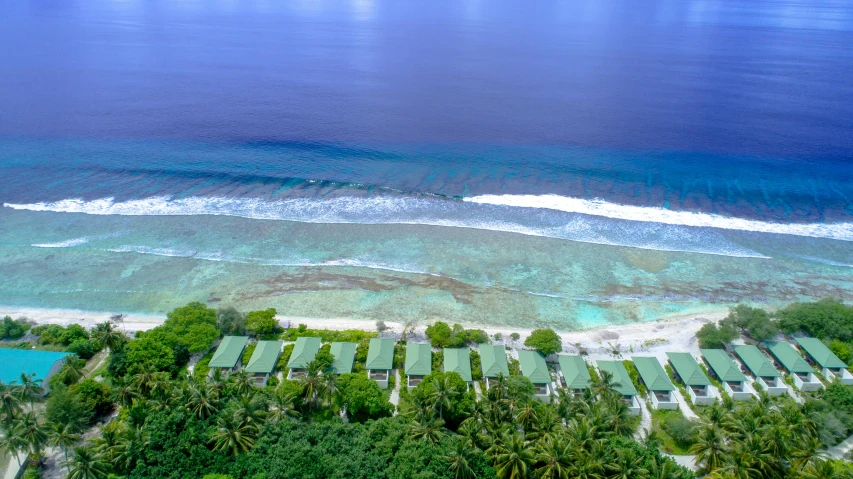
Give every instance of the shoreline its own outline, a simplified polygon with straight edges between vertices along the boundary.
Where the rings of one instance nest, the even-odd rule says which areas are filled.
[[[557,331],[563,340],[564,352],[577,353],[580,348],[585,350],[590,359],[604,359],[616,356],[615,351],[629,354],[639,352],[663,357],[665,351],[679,351],[699,354],[694,332],[707,322],[718,321],[727,315],[727,308],[716,308],[675,314],[653,321],[638,322],[626,324],[598,325],[587,329],[570,331]],[[88,329],[111,318],[115,313],[100,312],[70,309],[58,309],[0,306],[0,316],[24,317],[38,324],[57,324],[61,325],[78,324]],[[355,329],[367,331],[376,331],[376,321],[350,318],[311,318],[277,315],[280,324],[294,327],[298,324],[304,324],[312,329],[325,329],[336,330]],[[506,344],[515,348],[520,347],[533,328],[493,327],[462,323],[465,328],[484,329],[492,339],[497,332],[503,336],[501,340],[492,342]],[[126,314],[119,328],[130,334],[154,328],[165,321],[165,316],[137,314]],[[410,323],[410,337],[415,340],[425,340],[425,329],[432,321]],[[406,324],[398,322],[386,321],[387,334],[401,334]],[[522,337],[517,341],[510,341],[509,336],[515,332]]]

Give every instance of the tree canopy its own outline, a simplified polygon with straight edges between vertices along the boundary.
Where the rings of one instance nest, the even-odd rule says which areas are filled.
[[[525,340],[524,345],[537,350],[545,356],[548,356],[557,352],[562,351],[562,342],[561,337],[549,328],[535,329],[531,333]]]

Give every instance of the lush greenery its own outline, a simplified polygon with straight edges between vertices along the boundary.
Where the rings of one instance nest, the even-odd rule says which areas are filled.
[[[438,321],[427,327],[426,334],[430,341],[433,347],[446,348],[459,348],[471,344],[488,343],[489,338],[485,331],[477,329],[464,329],[460,324],[455,324],[451,327],[446,323]]]
[[[524,342],[525,346],[535,349],[546,356],[562,351],[562,339],[552,329],[548,328],[544,329],[534,329]]]
[[[717,348],[721,349],[727,344],[734,340],[739,334],[737,330],[729,324],[725,322],[721,322],[719,326],[714,322],[705,324],[697,331],[696,336],[698,340],[700,348],[711,349]]]
[[[294,341],[299,337],[320,337],[323,342],[358,342],[368,340],[379,335],[377,332],[371,332],[359,330],[339,330],[311,329],[303,324],[299,324],[297,328],[290,328],[281,335],[281,339],[287,341]]]
[[[271,308],[266,310],[249,312],[246,316],[246,329],[251,332],[257,335],[265,335],[272,334],[278,326],[275,316],[278,312],[273,308]]]
[[[749,307],[745,305],[738,305],[732,308],[728,316],[720,322],[721,328],[731,328],[740,332],[751,339],[758,341],[763,341],[771,339],[777,335],[779,331],[779,326],[773,320],[768,312],[762,309]]]
[[[0,339],[5,340],[16,340],[22,338],[30,328],[30,324],[24,319],[13,320],[10,316],[5,316],[0,324]]]

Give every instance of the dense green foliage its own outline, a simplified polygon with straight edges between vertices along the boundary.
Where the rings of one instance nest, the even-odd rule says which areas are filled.
[[[249,312],[246,316],[246,329],[251,332],[257,335],[265,335],[272,334],[278,326],[275,316],[278,312],[273,308],[268,308],[270,309]]]
[[[730,327],[740,332],[750,338],[756,341],[763,341],[771,339],[776,336],[779,331],[779,326],[771,318],[768,312],[762,309],[749,307],[741,304],[731,309],[729,315],[720,322],[721,329]]]
[[[30,324],[24,319],[12,320],[10,316],[5,316],[0,324],[0,339],[5,340],[17,340],[24,336],[30,328]]]
[[[794,303],[776,313],[779,320],[779,325],[782,330],[789,334],[800,331],[823,340],[831,340],[836,339],[846,342],[853,340],[853,306],[847,306],[839,301],[831,299],[824,299],[820,301],[807,303]]]
[[[221,308],[216,312],[218,326],[222,335],[232,335],[241,336],[246,334],[246,316],[235,308],[230,306]]]
[[[32,329],[31,333],[39,337],[38,342],[43,345],[55,345],[68,346],[79,340],[89,340],[91,335],[82,327],[76,324],[72,324],[67,327],[59,325],[45,325],[37,326]]]
[[[446,323],[438,321],[427,327],[426,334],[430,342],[433,347],[448,348],[459,348],[471,344],[487,343],[489,339],[485,331],[477,329],[464,329],[460,324],[455,324],[451,327]]]
[[[524,342],[525,346],[535,349],[546,356],[562,351],[562,342],[561,337],[548,327],[544,329],[534,329]]]
[[[306,325],[300,325],[296,328],[291,328],[287,330],[281,335],[281,339],[288,341],[294,341],[299,337],[320,337],[323,342],[361,342],[378,336],[378,332],[373,332],[358,330],[339,330],[311,329],[304,326]]]
[[[705,324],[697,331],[696,336],[698,340],[700,348],[711,349],[717,348],[721,349],[733,340],[739,335],[738,331],[728,323],[722,322],[719,326],[714,323],[709,323]]]
[[[169,338],[171,343],[183,343],[191,353],[206,352],[220,335],[217,325],[217,318],[216,311],[199,302],[195,302],[169,312],[165,323],[151,331],[162,329],[165,335],[173,335],[175,339]]]

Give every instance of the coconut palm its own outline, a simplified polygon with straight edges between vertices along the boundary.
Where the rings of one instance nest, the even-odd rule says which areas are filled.
[[[109,350],[114,350],[121,345],[128,339],[126,337],[122,332],[115,328],[114,324],[110,321],[98,324],[92,331],[91,337],[105,349]]]
[[[65,363],[58,374],[62,379],[63,382],[67,384],[72,384],[78,382],[84,375],[84,368],[86,363],[84,360],[73,357],[68,357]]]
[[[252,391],[253,385],[252,379],[249,374],[245,371],[241,370],[241,371],[235,373],[230,376],[230,379],[233,383],[234,390],[237,394],[242,395],[248,394]]]
[[[211,392],[205,383],[190,386],[188,399],[186,406],[187,411],[199,419],[205,419],[216,413],[219,408],[219,401],[217,395]]]
[[[524,431],[530,428],[531,423],[535,421],[536,415],[536,410],[531,402],[529,403],[519,409],[515,414],[514,419],[515,423],[519,425]]]
[[[808,464],[803,470],[798,477],[798,479],[850,479],[853,475],[851,473],[849,468],[845,470],[844,468],[838,467],[831,461],[823,459],[816,459]]]
[[[95,451],[101,455],[107,461],[112,462],[118,450],[122,435],[126,430],[124,425],[121,421],[114,420],[99,428],[99,435],[89,441]]]
[[[34,399],[40,397],[44,394],[44,390],[41,386],[41,381],[35,381],[35,373],[28,375],[22,371],[20,378],[20,384],[16,386],[16,391],[21,402],[28,402],[31,408],[32,413],[34,410]]]
[[[438,411],[438,417],[443,420],[443,411],[451,408],[455,397],[459,395],[459,392],[452,388],[448,377],[444,375],[441,379],[437,378],[433,378],[433,390],[430,394],[428,399],[434,410]]]
[[[21,402],[15,385],[10,384],[6,384],[0,381],[0,410],[3,414],[3,421],[7,428],[8,428],[21,410]]]
[[[112,378],[112,383],[113,387],[112,392],[112,400],[122,407],[128,408],[132,406],[134,400],[140,397],[139,396],[138,392],[128,380],[123,377]]]
[[[535,448],[535,462],[544,464],[536,470],[538,478],[545,479],[561,479],[568,476],[568,471],[573,459],[573,451],[571,443],[563,437],[549,435],[538,442]]]
[[[521,479],[529,477],[529,471],[531,466],[535,460],[535,451],[520,433],[506,433],[491,447],[497,475],[500,479]]]
[[[68,470],[68,479],[106,479],[110,470],[110,463],[104,460],[100,455],[85,447],[75,447],[72,459],[64,461],[63,464]]]
[[[64,460],[68,461],[68,449],[80,441],[81,437],[79,434],[76,434],[70,425],[52,424],[49,439],[50,445],[62,449],[64,456]]]
[[[135,467],[138,455],[148,447],[149,442],[148,437],[142,427],[137,426],[121,429],[117,443],[112,449],[110,455],[115,469],[119,472],[126,472],[131,470]]]
[[[270,412],[270,418],[276,421],[280,421],[299,418],[301,415],[296,408],[298,394],[294,393],[287,393],[282,389],[278,389],[273,397],[272,408]]]
[[[569,476],[573,479],[605,479],[604,467],[603,463],[598,459],[595,453],[583,452],[577,454],[568,471]]]
[[[336,374],[331,373],[329,374],[324,374],[322,383],[321,392],[322,399],[325,401],[332,413],[336,412],[342,399],[342,394],[338,387],[337,378]]]
[[[219,418],[217,422],[217,429],[213,437],[214,451],[223,451],[235,455],[251,450],[254,445],[254,441],[256,437],[256,432],[255,428],[247,424],[239,422],[235,416],[231,415],[226,415]]]
[[[303,394],[305,397],[310,408],[312,409],[316,406],[318,397],[322,388],[323,382],[321,369],[322,365],[316,361],[311,361],[307,366],[305,375],[300,378],[300,382],[303,387]]]
[[[463,442],[467,448],[474,448],[478,446],[482,428],[475,417],[469,417],[462,421],[457,429],[457,433],[461,435]]]
[[[13,431],[8,431],[0,437],[0,450],[14,457],[16,460],[20,469],[22,464],[19,455],[20,452],[24,452],[27,447],[26,443]]]
[[[621,384],[614,380],[613,374],[607,371],[601,371],[599,379],[591,383],[590,389],[599,399],[617,394],[615,388],[619,387]]]
[[[635,449],[617,449],[614,460],[604,468],[610,471],[609,478],[618,479],[631,479],[637,477],[648,477],[649,471],[642,467],[644,458],[637,454]]]
[[[707,473],[711,473],[720,468],[725,461],[729,451],[724,437],[719,429],[712,425],[701,427],[697,435],[696,443],[691,446],[689,450],[690,454],[695,455],[695,465]]]
[[[254,395],[244,394],[233,403],[237,405],[234,411],[234,416],[239,423],[244,424],[253,428],[258,429],[262,426],[264,421],[267,416],[267,405],[264,399],[259,395]]]
[[[14,433],[24,442],[29,453],[36,454],[43,449],[48,442],[51,430],[48,425],[39,422],[36,414],[31,412],[23,414],[19,417],[14,426]]]
[[[414,421],[412,422],[409,434],[413,440],[422,440],[427,442],[431,442],[435,444],[439,443],[443,435],[443,429],[444,421],[440,419],[435,419],[431,420],[426,420],[422,422]]]
[[[441,458],[449,464],[449,470],[455,479],[473,479],[475,474],[468,461],[468,457],[474,452],[466,446],[465,442],[461,441],[455,441],[449,454]]]

